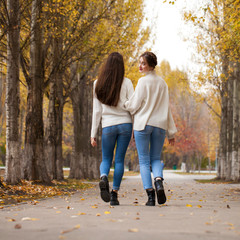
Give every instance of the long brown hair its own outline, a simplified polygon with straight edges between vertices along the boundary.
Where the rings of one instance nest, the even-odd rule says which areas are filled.
[[[104,104],[111,106],[117,106],[120,96],[120,92],[125,73],[123,57],[120,53],[116,52],[114,52],[109,55],[107,59],[103,65],[100,71],[96,85],[95,92],[99,101]]]

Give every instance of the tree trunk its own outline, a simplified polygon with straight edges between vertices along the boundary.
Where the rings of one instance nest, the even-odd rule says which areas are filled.
[[[52,80],[50,84],[50,89],[49,106],[47,123],[45,140],[46,144],[47,142],[45,151],[46,153],[46,159],[49,173],[52,179],[63,180],[64,176],[63,175],[63,167],[62,144],[63,119],[64,98],[63,97],[63,84],[62,73],[58,67],[60,53],[62,46],[61,40],[55,38],[53,41],[53,67],[55,68]]]
[[[231,176],[232,158],[232,154],[233,128],[233,78],[232,74],[231,74],[228,79],[228,84],[227,89],[228,87],[227,95],[228,99],[227,110],[228,111],[227,116],[227,159],[226,168],[227,166],[226,173],[226,178],[227,180],[231,180]]]
[[[232,151],[231,177],[231,179],[235,181],[239,180],[239,166],[238,155],[239,141],[238,143],[239,137],[239,130],[240,132],[239,123],[239,103],[240,97],[238,94],[239,83],[238,74],[239,71],[237,62],[233,67],[234,67],[233,78],[233,124]]]
[[[7,67],[6,100],[6,168],[5,179],[7,183],[12,184],[17,184],[20,180],[21,175],[20,168],[20,162],[21,157],[19,135],[19,107],[20,103],[19,82],[19,71],[20,49],[20,43],[19,6],[19,0],[8,0],[7,4],[9,20],[9,27],[7,37]]]
[[[56,123],[55,102],[55,95],[56,90],[55,83],[55,79],[53,78],[50,83],[49,86],[50,91],[49,96],[48,114],[47,116],[45,134],[45,147],[44,149],[45,153],[45,157],[47,169],[49,176],[51,179],[56,179],[56,149]]]
[[[219,147],[219,156],[218,173],[218,177],[222,179],[226,179],[226,171],[227,165],[226,167],[227,151],[227,103],[227,90],[228,70],[228,61],[226,57],[225,59],[223,59],[223,63],[222,71],[224,75],[222,79],[222,83],[221,100],[221,126],[220,130]]]
[[[25,159],[23,173],[24,178],[30,180],[39,180],[46,183],[50,183],[50,179],[47,173],[44,156],[43,140],[43,121],[42,106],[43,102],[44,62],[44,57],[42,53],[42,37],[41,20],[42,0],[33,0],[32,3],[31,29],[30,54],[30,79],[28,82],[27,111],[26,118],[25,145]]]
[[[3,73],[3,67],[4,66],[0,65],[0,135],[2,135],[3,126],[5,121],[6,105],[5,103],[6,99],[6,94],[5,96],[6,90],[6,84],[5,75]],[[4,61],[2,58],[0,61],[4,62]]]
[[[239,134],[240,130],[240,64],[238,61],[237,66],[237,76],[238,88],[237,92],[238,91],[237,95],[238,97],[238,129],[239,127],[238,134],[238,157],[239,173],[239,181],[240,179],[240,132]]]
[[[86,178],[94,179],[99,178],[99,168],[101,160],[101,155],[99,139],[100,138],[98,134],[98,142],[97,147],[93,148],[90,143],[91,122],[92,114],[92,83],[89,84],[86,79],[82,79],[79,83],[75,77],[75,89],[71,96],[72,103],[73,107],[74,121],[74,152],[70,167],[70,178],[75,178],[79,179]],[[76,73],[76,67],[75,70]]]

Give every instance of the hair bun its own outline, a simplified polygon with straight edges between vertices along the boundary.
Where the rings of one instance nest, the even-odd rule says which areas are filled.
[[[140,57],[144,57],[145,58],[147,62],[150,67],[153,67],[153,69],[156,67],[157,63],[157,59],[156,55],[152,52],[147,51],[143,53]]]
[[[155,65],[154,68],[157,64],[157,58],[155,54],[151,52],[149,52],[149,53],[152,58],[152,60]]]

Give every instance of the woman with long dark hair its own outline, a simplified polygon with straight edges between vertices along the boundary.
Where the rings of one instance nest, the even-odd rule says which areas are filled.
[[[151,206],[155,206],[155,192],[153,188],[150,167],[151,166],[158,203],[162,204],[166,202],[166,198],[163,185],[163,168],[164,164],[162,163],[160,157],[166,134],[168,137],[170,145],[174,145],[175,141],[174,135],[177,130],[172,115],[169,102],[169,98],[168,87],[165,81],[159,76],[158,76],[154,70],[157,64],[157,58],[155,54],[151,52],[145,52],[140,56],[139,71],[145,75],[139,79],[134,93],[130,99],[130,100],[125,103],[126,110],[130,111],[134,116],[134,126],[133,126],[136,145],[138,153],[140,167],[140,171],[144,188],[147,192],[148,198],[146,205]]]
[[[93,147],[97,145],[96,138],[98,127],[101,120],[102,124],[102,161],[100,167],[100,177],[101,179],[99,183],[101,197],[103,201],[108,202],[110,201],[110,205],[119,205],[118,196],[118,192],[124,171],[124,158],[131,138],[132,130],[132,119],[130,113],[124,109],[124,102],[131,97],[134,91],[132,83],[129,79],[124,77],[125,70],[123,58],[121,54],[117,52],[113,52],[108,57],[101,69],[98,78],[94,83],[93,98],[93,112],[92,119],[91,140],[91,144]],[[113,188],[110,194],[109,187],[108,176],[113,159],[115,146],[116,146],[115,157],[115,163],[113,181]]]

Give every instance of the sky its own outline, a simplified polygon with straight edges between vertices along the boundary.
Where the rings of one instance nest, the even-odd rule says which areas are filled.
[[[151,40],[155,40],[154,44],[151,48],[153,52],[157,55],[158,60],[159,64],[162,60],[167,60],[170,64],[171,68],[173,69],[177,68],[181,70],[185,70],[189,68],[193,68],[194,64],[192,60],[192,56],[195,50],[190,40],[187,41],[188,37],[194,32],[193,27],[192,27],[184,22],[182,13],[185,8],[189,9],[194,8],[199,4],[199,0],[176,0],[174,5],[168,3],[169,0],[164,4],[164,0],[145,0],[145,15],[147,19],[142,26],[152,26],[152,36]]]

